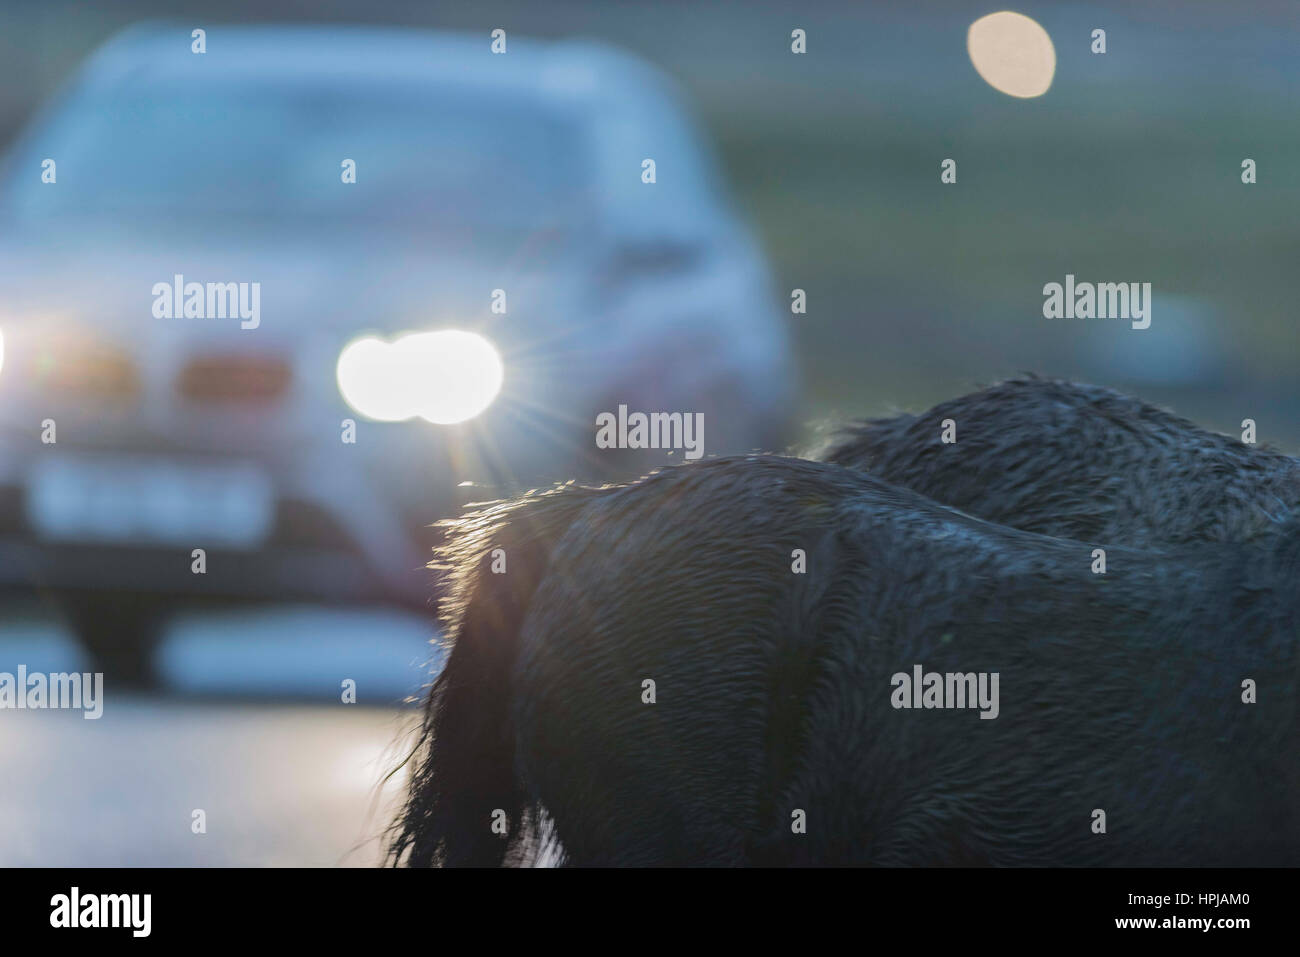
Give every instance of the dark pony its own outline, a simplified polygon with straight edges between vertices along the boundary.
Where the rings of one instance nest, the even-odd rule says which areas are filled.
[[[1131,396],[1093,385],[1022,376],[940,404],[926,412],[869,420],[844,428],[818,458],[866,472],[982,518],[1019,529],[1081,540],[1151,547],[1205,541],[1241,542],[1267,534],[1300,511],[1300,464],[1292,457],[1217,434]],[[956,443],[941,442],[942,423],[950,418],[956,426]]]
[[[452,654],[432,690],[411,767],[408,802],[392,834],[392,860],[409,864],[486,865],[529,863],[552,837],[568,863],[579,865],[818,864],[1207,865],[1300,863],[1297,757],[1297,524],[1291,521],[1253,543],[1172,545],[1160,552],[1105,545],[1105,572],[1097,572],[1096,544],[1034,534],[980,520],[848,467],[794,459],[750,455],[669,469],[627,486],[565,489],[484,507],[455,525],[441,557],[454,579],[447,622]],[[985,721],[970,706],[901,708],[896,679],[917,667],[942,675],[999,675],[999,716]]]

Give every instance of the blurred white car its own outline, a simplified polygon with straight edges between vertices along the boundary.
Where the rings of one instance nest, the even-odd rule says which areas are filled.
[[[730,206],[710,159],[665,77],[633,57],[592,43],[508,41],[507,53],[493,54],[489,38],[402,30],[255,26],[208,29],[205,53],[193,52],[190,26],[146,24],[110,40],[11,148],[0,171],[0,585],[58,596],[86,640],[101,654],[143,648],[160,598],[194,596],[395,600],[427,608],[429,524],[460,504],[558,480],[623,476],[675,460],[666,454],[596,449],[596,414],[629,410],[705,413],[707,455],[774,446],[781,437],[794,387],[786,335],[760,251]]]

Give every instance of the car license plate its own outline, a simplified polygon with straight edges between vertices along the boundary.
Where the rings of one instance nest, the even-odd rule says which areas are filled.
[[[270,532],[274,515],[274,494],[269,478],[257,467],[246,464],[194,465],[166,459],[132,459],[101,457],[58,457],[39,462],[28,475],[26,510],[28,522],[45,540],[256,549]]]

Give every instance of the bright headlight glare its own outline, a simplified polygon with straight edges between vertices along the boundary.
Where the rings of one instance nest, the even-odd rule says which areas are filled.
[[[345,401],[362,416],[382,421],[399,421],[418,416],[436,424],[452,424],[469,420],[484,411],[500,392],[504,371],[497,350],[482,335],[456,330],[443,330],[435,332],[406,334],[389,343],[372,336],[349,343],[340,354],[337,367],[338,386]]]

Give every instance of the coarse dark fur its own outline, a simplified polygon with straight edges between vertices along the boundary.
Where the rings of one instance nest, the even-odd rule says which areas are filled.
[[[544,811],[570,864],[1191,865],[1300,864],[1297,750],[1297,576],[1300,572],[1300,524],[1255,543],[1188,546],[1160,553],[1108,547],[1106,574],[1093,574],[1092,544],[1039,536],[978,520],[852,469],[795,459],[752,455],[673,468],[626,486],[595,490],[574,487],[487,507],[456,528],[443,556],[456,578],[457,597],[447,624],[455,646],[430,698],[404,815],[395,826],[392,857],[411,864],[492,865],[527,861]],[[920,664],[928,671],[1000,673],[1000,717],[982,721],[975,710],[910,710],[891,707],[891,676]],[[507,574],[489,572],[491,547],[507,550]],[[1258,704],[1242,703],[1242,680],[1258,682]],[[506,837],[490,831],[497,808],[512,824]],[[807,573],[792,572],[793,550],[807,553]],[[1106,812],[1107,833],[1092,832],[1094,809]],[[642,703],[646,679],[655,682],[656,703]],[[795,811],[806,814],[807,832],[791,831]]]
[[[1207,541],[1247,541],[1274,530],[1300,511],[1300,464],[1292,457],[1212,432],[1136,398],[1093,385],[1024,376],[940,404],[926,412],[865,421],[846,428],[820,459],[865,471],[982,518],[1021,529],[1060,537],[1142,546]],[[943,444],[940,434],[945,418],[956,423],[956,443]]]

